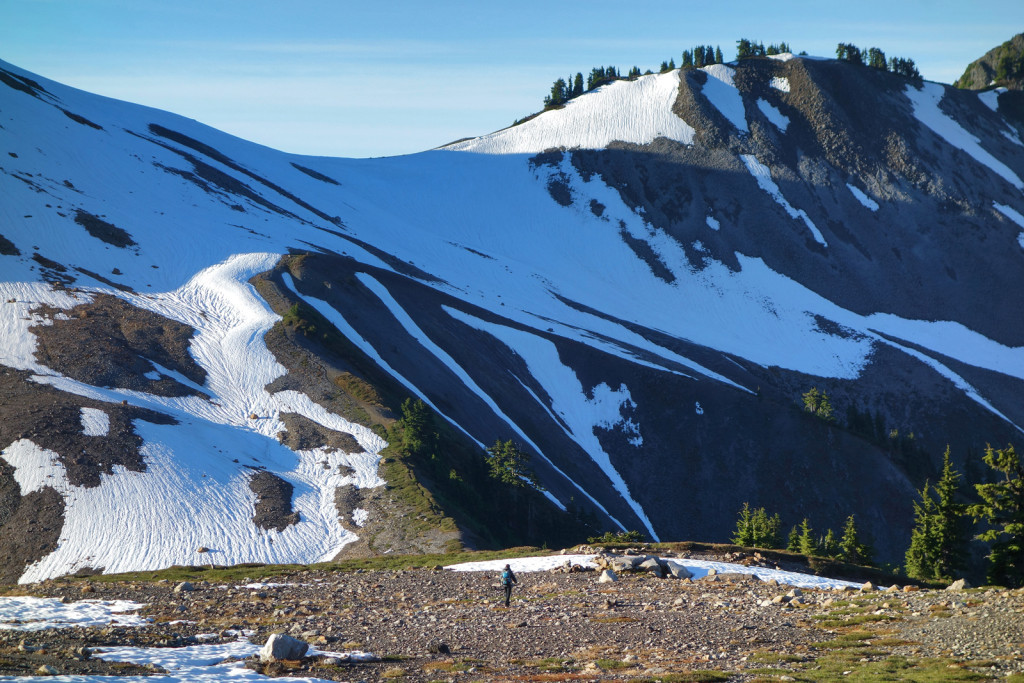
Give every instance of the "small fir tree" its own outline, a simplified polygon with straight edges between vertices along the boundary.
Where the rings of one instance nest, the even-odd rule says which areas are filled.
[[[537,486],[536,475],[529,468],[529,455],[523,451],[512,440],[504,441],[498,440],[493,446],[487,449],[489,456],[488,464],[490,477],[513,487],[525,487],[530,484]]]
[[[802,395],[803,404],[806,411],[811,413],[826,421],[831,422],[835,420],[833,407],[827,394],[819,391],[816,387],[813,387]]]
[[[839,546],[832,529],[828,529],[820,544],[820,548],[819,552],[823,555],[829,557],[837,557],[839,550]]]
[[[800,536],[797,525],[794,525],[788,535],[786,550],[793,552],[800,552]]]
[[[817,554],[818,550],[818,546],[813,534],[813,529],[810,527],[808,518],[804,518],[800,526],[799,543],[799,552],[804,555],[809,556]]]
[[[846,521],[842,537],[839,543],[839,558],[846,562],[853,564],[871,564],[873,552],[870,546],[865,543],[861,542],[859,534],[855,522],[854,515],[850,515]]]
[[[983,520],[992,527],[976,537],[991,543],[987,576],[988,582],[1013,587],[1024,586],[1024,467],[1012,444],[1005,449],[994,449],[988,445],[983,461],[993,470],[1001,475],[1000,481],[976,484],[975,488],[982,501],[969,507],[968,512],[976,520]]]
[[[732,540],[735,544],[747,547],[770,548],[781,548],[781,539],[780,535],[781,521],[777,513],[769,517],[763,507],[751,510],[749,504],[745,502],[738,516],[736,531]]]

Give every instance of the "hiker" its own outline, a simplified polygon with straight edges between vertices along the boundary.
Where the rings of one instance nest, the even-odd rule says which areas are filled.
[[[518,581],[509,564],[506,564],[500,576],[500,582],[504,592],[505,606],[509,608],[513,584],[517,584]]]

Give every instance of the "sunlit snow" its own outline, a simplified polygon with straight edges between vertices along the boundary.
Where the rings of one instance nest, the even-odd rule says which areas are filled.
[[[785,132],[790,122],[789,118],[784,115],[773,105],[762,98],[757,98],[757,105],[759,109],[771,123],[777,127],[781,132]]]
[[[445,146],[446,150],[480,152],[490,154],[535,154],[553,147],[600,149],[615,141],[646,145],[660,136],[689,145],[693,142],[694,130],[671,111],[679,88],[679,71],[671,71],[664,74],[642,76],[634,81],[615,81],[570,100],[563,108],[547,111],[521,124],[491,134]]]
[[[784,92],[790,92],[790,83],[787,77],[772,77],[770,81],[770,87],[778,90]]]
[[[82,433],[87,436],[106,436],[109,432],[109,416],[106,412],[94,408],[84,407],[80,410],[82,429]]]
[[[754,566],[750,567],[732,563],[684,558],[667,558],[686,567],[696,579],[704,577],[713,569],[718,573],[738,573],[756,576],[764,581],[775,579],[781,584],[804,588],[825,590],[847,587],[859,587],[863,584],[854,582],[801,573]],[[445,570],[468,572],[491,572],[497,574],[507,563],[514,572],[527,574],[533,572],[548,571],[563,566],[566,562],[595,569],[594,555],[578,554],[544,556],[460,563],[446,566]]]
[[[701,90],[702,94],[742,133],[748,133],[749,131],[742,97],[733,80],[735,69],[725,64],[715,64],[702,69],[709,76]]]
[[[134,613],[143,608],[143,604],[122,600],[90,600],[66,602],[59,598],[24,597],[0,597],[0,630],[13,630],[36,631],[59,628],[107,626],[113,624],[121,626],[141,626],[150,622]]]
[[[945,93],[945,86],[938,83],[925,82],[919,90],[912,85],[907,86],[905,92],[912,104],[915,117],[934,132],[952,145],[964,151],[1018,189],[1024,189],[1024,182],[1009,168],[981,146],[980,140],[966,130],[958,123],[942,111],[939,105]]]

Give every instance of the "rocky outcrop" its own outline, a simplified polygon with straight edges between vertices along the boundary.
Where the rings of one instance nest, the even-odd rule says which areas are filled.
[[[1024,33],[1015,36],[968,65],[964,73],[955,83],[956,87],[975,90],[986,89],[993,86],[1002,86],[1018,90],[1024,88]]]

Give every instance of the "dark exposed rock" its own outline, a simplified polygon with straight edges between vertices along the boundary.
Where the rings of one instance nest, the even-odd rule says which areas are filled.
[[[81,209],[76,209],[74,221],[84,227],[89,234],[98,239],[115,247],[124,248],[138,245],[128,232],[116,226],[101,218]]]
[[[300,515],[292,510],[292,498],[293,488],[292,484],[265,470],[254,472],[249,481],[250,488],[256,495],[255,512],[252,522],[262,529],[282,531],[290,525],[298,523]]]

